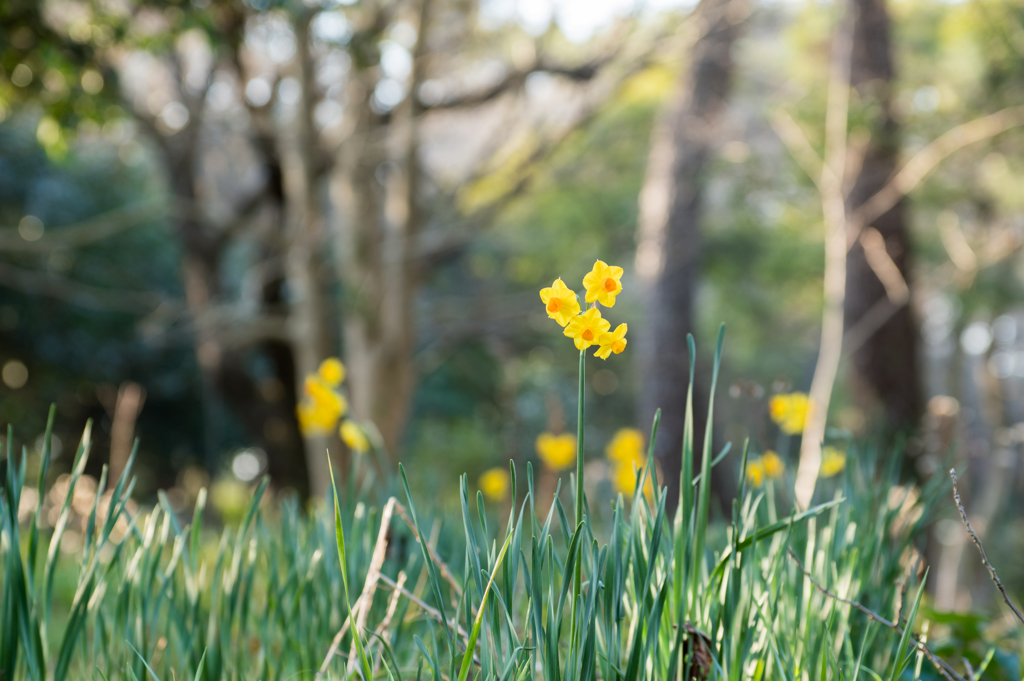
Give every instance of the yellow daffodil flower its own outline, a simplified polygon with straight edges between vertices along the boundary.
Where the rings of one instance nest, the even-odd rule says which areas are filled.
[[[616,464],[612,470],[611,480],[614,488],[617,493],[625,495],[632,495],[635,489],[640,468],[640,466],[634,467],[633,461]]]
[[[601,334],[598,339],[599,348],[594,355],[602,359],[607,359],[612,353],[619,354],[623,352],[627,344],[625,337],[627,330],[627,325],[624,323],[618,326],[614,332],[609,332]]]
[[[613,463],[610,473],[610,480],[616,493],[631,497],[635,490],[638,478],[647,464],[646,458],[642,456],[638,459]],[[644,483],[644,495],[650,500],[654,498],[653,480],[649,476]]]
[[[360,454],[367,452],[370,448],[370,444],[365,432],[359,424],[351,420],[345,420],[342,421],[339,431],[339,434],[343,442],[353,451]]]
[[[496,467],[488,470],[481,475],[478,481],[479,488],[487,499],[497,502],[501,502],[507,499],[510,488],[510,478],[509,471],[501,467]]]
[[[329,413],[334,413],[336,418],[343,416],[347,410],[347,402],[343,396],[337,393],[315,376],[307,376],[304,385],[304,392],[307,397],[310,398],[317,408]]]
[[[643,458],[644,435],[638,430],[631,428],[624,428],[618,430],[606,447],[605,454],[609,460],[616,463],[637,461]]]
[[[765,467],[761,459],[756,459],[752,461],[748,461],[746,471],[746,476],[748,483],[755,487],[761,487],[764,483],[766,475]]]
[[[846,461],[846,454],[831,446],[825,446],[823,453],[822,460],[819,472],[820,477],[825,478],[833,477],[845,469]]]
[[[318,375],[326,384],[332,387],[336,387],[344,381],[346,374],[346,369],[342,362],[336,358],[328,358],[321,363],[318,369]]]
[[[564,330],[564,335],[573,339],[578,350],[583,350],[597,343],[597,338],[610,329],[610,323],[602,317],[600,311],[592,307],[585,312],[572,318]]]
[[[610,479],[617,493],[632,495],[636,486],[638,472],[647,464],[647,459],[644,449],[644,436],[639,430],[631,428],[624,428],[617,431],[606,447],[605,454],[611,465]],[[653,491],[653,487],[649,478],[646,484],[645,493],[649,498]]]
[[[344,397],[333,390],[317,376],[311,375],[306,377],[303,388],[305,397],[298,406],[296,411],[301,431],[306,435],[325,435],[333,430],[339,418],[343,416],[347,410],[348,406]]]
[[[566,286],[560,278],[554,281],[551,287],[545,288],[540,291],[540,296],[549,318],[555,319],[560,326],[565,327],[573,317],[580,313],[580,303],[575,293]]]
[[[295,408],[301,432],[308,436],[321,436],[329,434],[333,429],[338,417],[334,410],[322,408],[312,401],[303,401]]]
[[[765,475],[769,478],[778,480],[782,478],[785,468],[785,462],[773,451],[769,450],[764,453],[760,459],[761,464],[764,470]]]
[[[583,282],[586,292],[586,303],[597,302],[602,305],[609,308],[614,306],[616,296],[622,291],[621,278],[623,274],[623,268],[609,265],[598,259],[591,271],[584,277]]]
[[[802,433],[810,406],[809,398],[805,393],[795,392],[788,394],[780,394],[773,396],[769,402],[769,414],[772,420],[777,424],[784,433],[792,435]]]
[[[570,468],[575,462],[577,439],[571,434],[554,435],[550,433],[542,433],[537,438],[535,444],[536,451],[539,457],[548,468],[558,471]]]

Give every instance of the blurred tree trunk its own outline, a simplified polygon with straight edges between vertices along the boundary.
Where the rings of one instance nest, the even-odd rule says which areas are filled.
[[[419,127],[422,110],[416,95],[424,77],[427,28],[432,0],[421,0],[416,5],[416,41],[412,50],[412,71],[408,95],[402,105],[384,118],[372,109],[372,95],[377,82],[373,69],[363,68],[353,74],[348,89],[356,126],[343,150],[342,166],[336,185],[338,203],[341,208],[339,264],[346,287],[346,313],[343,327],[354,410],[358,418],[371,421],[379,430],[388,455],[396,460],[417,381],[415,360],[416,322],[414,305],[420,277],[419,262],[415,250],[423,220],[419,204]],[[356,63],[370,62],[357,54]],[[398,150],[389,155],[388,147]]]
[[[914,430],[919,424],[923,406],[918,360],[918,327],[909,301],[888,301],[886,288],[869,262],[862,240],[857,240],[848,253],[844,317],[847,330],[853,328],[869,314],[889,309],[890,315],[857,347],[852,349],[855,386],[861,396],[861,402],[876,401],[883,407],[886,428],[889,432]],[[854,19],[850,83],[859,97],[859,106],[876,113],[870,123],[870,138],[863,152],[863,161],[847,199],[847,214],[856,209],[883,187],[896,170],[899,158],[899,129],[892,110],[893,65],[891,43],[891,25],[884,0],[849,0]],[[901,201],[871,224],[884,240],[885,250],[909,287],[912,246],[905,219],[905,203]]]
[[[693,46],[688,69],[684,71],[674,99],[654,130],[645,183],[640,196],[640,218],[636,267],[645,291],[646,323],[639,353],[642,379],[640,407],[641,425],[649,424],[657,407],[662,409],[662,418],[655,450],[668,487],[668,507],[674,510],[678,499],[686,399],[689,380],[688,333],[694,333],[694,301],[698,275],[699,233],[707,168],[733,76],[732,50],[747,12],[744,0],[702,0],[696,9],[699,35]],[[694,432],[695,463],[700,460],[707,417],[707,392],[699,383],[694,389]],[[712,477],[719,497],[725,498],[729,486],[721,475]]]
[[[297,371],[292,338],[284,334],[284,318],[272,312],[284,307],[287,279],[284,271],[265,277],[258,289],[258,323],[249,328],[225,324],[220,307],[225,306],[221,281],[221,257],[236,233],[258,219],[260,209],[269,205],[271,212],[284,212],[285,192],[279,140],[275,138],[266,110],[253,112],[255,144],[264,157],[268,179],[265,187],[238,205],[230,225],[215,225],[205,214],[197,191],[203,160],[201,137],[206,89],[192,94],[179,82],[179,93],[189,110],[189,123],[177,134],[166,136],[149,113],[132,108],[137,118],[161,150],[170,181],[170,191],[177,207],[175,225],[183,250],[181,271],[186,302],[194,327],[196,354],[200,375],[204,417],[205,465],[212,470],[216,468],[225,442],[226,419],[229,411],[246,433],[249,441],[267,452],[269,472],[277,483],[306,491],[306,465],[294,461],[295,454],[304,448],[294,411],[299,393],[295,386]],[[221,14],[231,58],[243,83],[246,78],[240,60],[246,13],[236,6],[234,11]],[[273,374],[258,382],[251,373],[251,359],[255,354],[267,360]],[[278,252],[289,243],[284,224],[275,236]]]
[[[320,363],[332,353],[328,328],[331,312],[326,294],[326,262],[323,256],[325,241],[325,222],[322,199],[318,193],[322,173],[318,159],[319,141],[313,118],[313,109],[316,99],[315,73],[311,49],[311,23],[315,13],[307,9],[296,18],[294,26],[297,49],[294,70],[302,89],[292,120],[282,129],[280,142],[284,197],[285,238],[286,242],[285,267],[288,292],[288,327],[295,364],[296,391],[300,393],[306,375],[315,373]],[[305,454],[311,494],[323,497],[329,486],[327,454],[328,437],[305,436]]]

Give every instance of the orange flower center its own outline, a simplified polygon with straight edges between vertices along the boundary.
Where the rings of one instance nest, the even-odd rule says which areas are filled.
[[[546,308],[548,312],[553,314],[558,312],[562,306],[562,301],[558,298],[554,297],[549,300]]]
[[[594,340],[594,334],[595,336],[593,329],[587,328],[582,332],[581,337],[584,340],[589,342]]]
[[[614,292],[617,287],[617,283],[615,279],[609,277],[605,279],[603,283],[603,287],[605,291],[610,292]]]
[[[620,339],[614,341],[611,345],[613,351],[617,354],[621,353],[625,348],[625,342]]]

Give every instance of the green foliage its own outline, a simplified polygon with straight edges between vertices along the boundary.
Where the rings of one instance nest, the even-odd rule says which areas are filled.
[[[888,487],[898,465],[865,451],[858,455],[836,497],[807,511],[780,518],[763,490],[744,488],[727,525],[710,522],[708,488],[714,471],[707,451],[698,480],[684,473],[684,503],[670,519],[662,487],[652,500],[644,497],[643,471],[632,499],[616,499],[609,523],[596,526],[587,518],[572,527],[559,495],[544,516],[539,515],[531,466],[518,490],[512,467],[513,503],[506,522],[493,524],[479,495],[474,515],[467,476],[459,480],[463,536],[457,540],[441,518],[431,520],[417,512],[404,469],[400,471],[408,508],[392,498],[387,505],[398,510],[385,529],[364,485],[335,490],[331,508],[303,516],[293,501],[261,503],[268,483],[262,480],[240,525],[224,528],[215,549],[201,539],[202,496],[188,526],[165,500],[149,511],[129,512],[130,466],[115,485],[107,509],[100,507],[105,471],[77,554],[61,551],[72,494],[67,496],[44,559],[39,558],[38,517],[18,517],[25,485],[25,454],[18,458],[9,435],[1,496],[0,665],[4,679],[280,679],[313,678],[338,631],[336,658],[326,660],[329,677],[469,679],[611,679],[630,681],[679,678],[767,679],[887,677],[894,679],[931,674],[909,641],[817,591],[786,553],[792,548],[821,585],[881,613],[892,613],[901,596],[898,581],[917,592],[906,618],[914,624],[924,591],[912,555],[941,487],[941,480],[903,501],[909,490]],[[54,592],[55,573],[70,568],[77,572],[77,585],[66,611]],[[72,493],[93,446],[88,428],[76,455],[69,489]],[[383,557],[368,599],[350,600],[350,589],[365,592],[376,554]],[[692,425],[684,454],[692,462]],[[47,454],[36,487],[43,492]],[[572,586],[577,569],[582,577],[578,593]]]

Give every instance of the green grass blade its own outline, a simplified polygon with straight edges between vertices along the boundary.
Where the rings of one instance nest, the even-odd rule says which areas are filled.
[[[364,650],[360,634],[356,627],[356,620],[351,605],[349,594],[345,540],[335,480],[332,465],[328,456],[329,469],[334,499],[334,510],[337,548],[339,557],[343,588],[343,596],[351,633],[356,649],[364,681],[371,681],[373,674]]]

